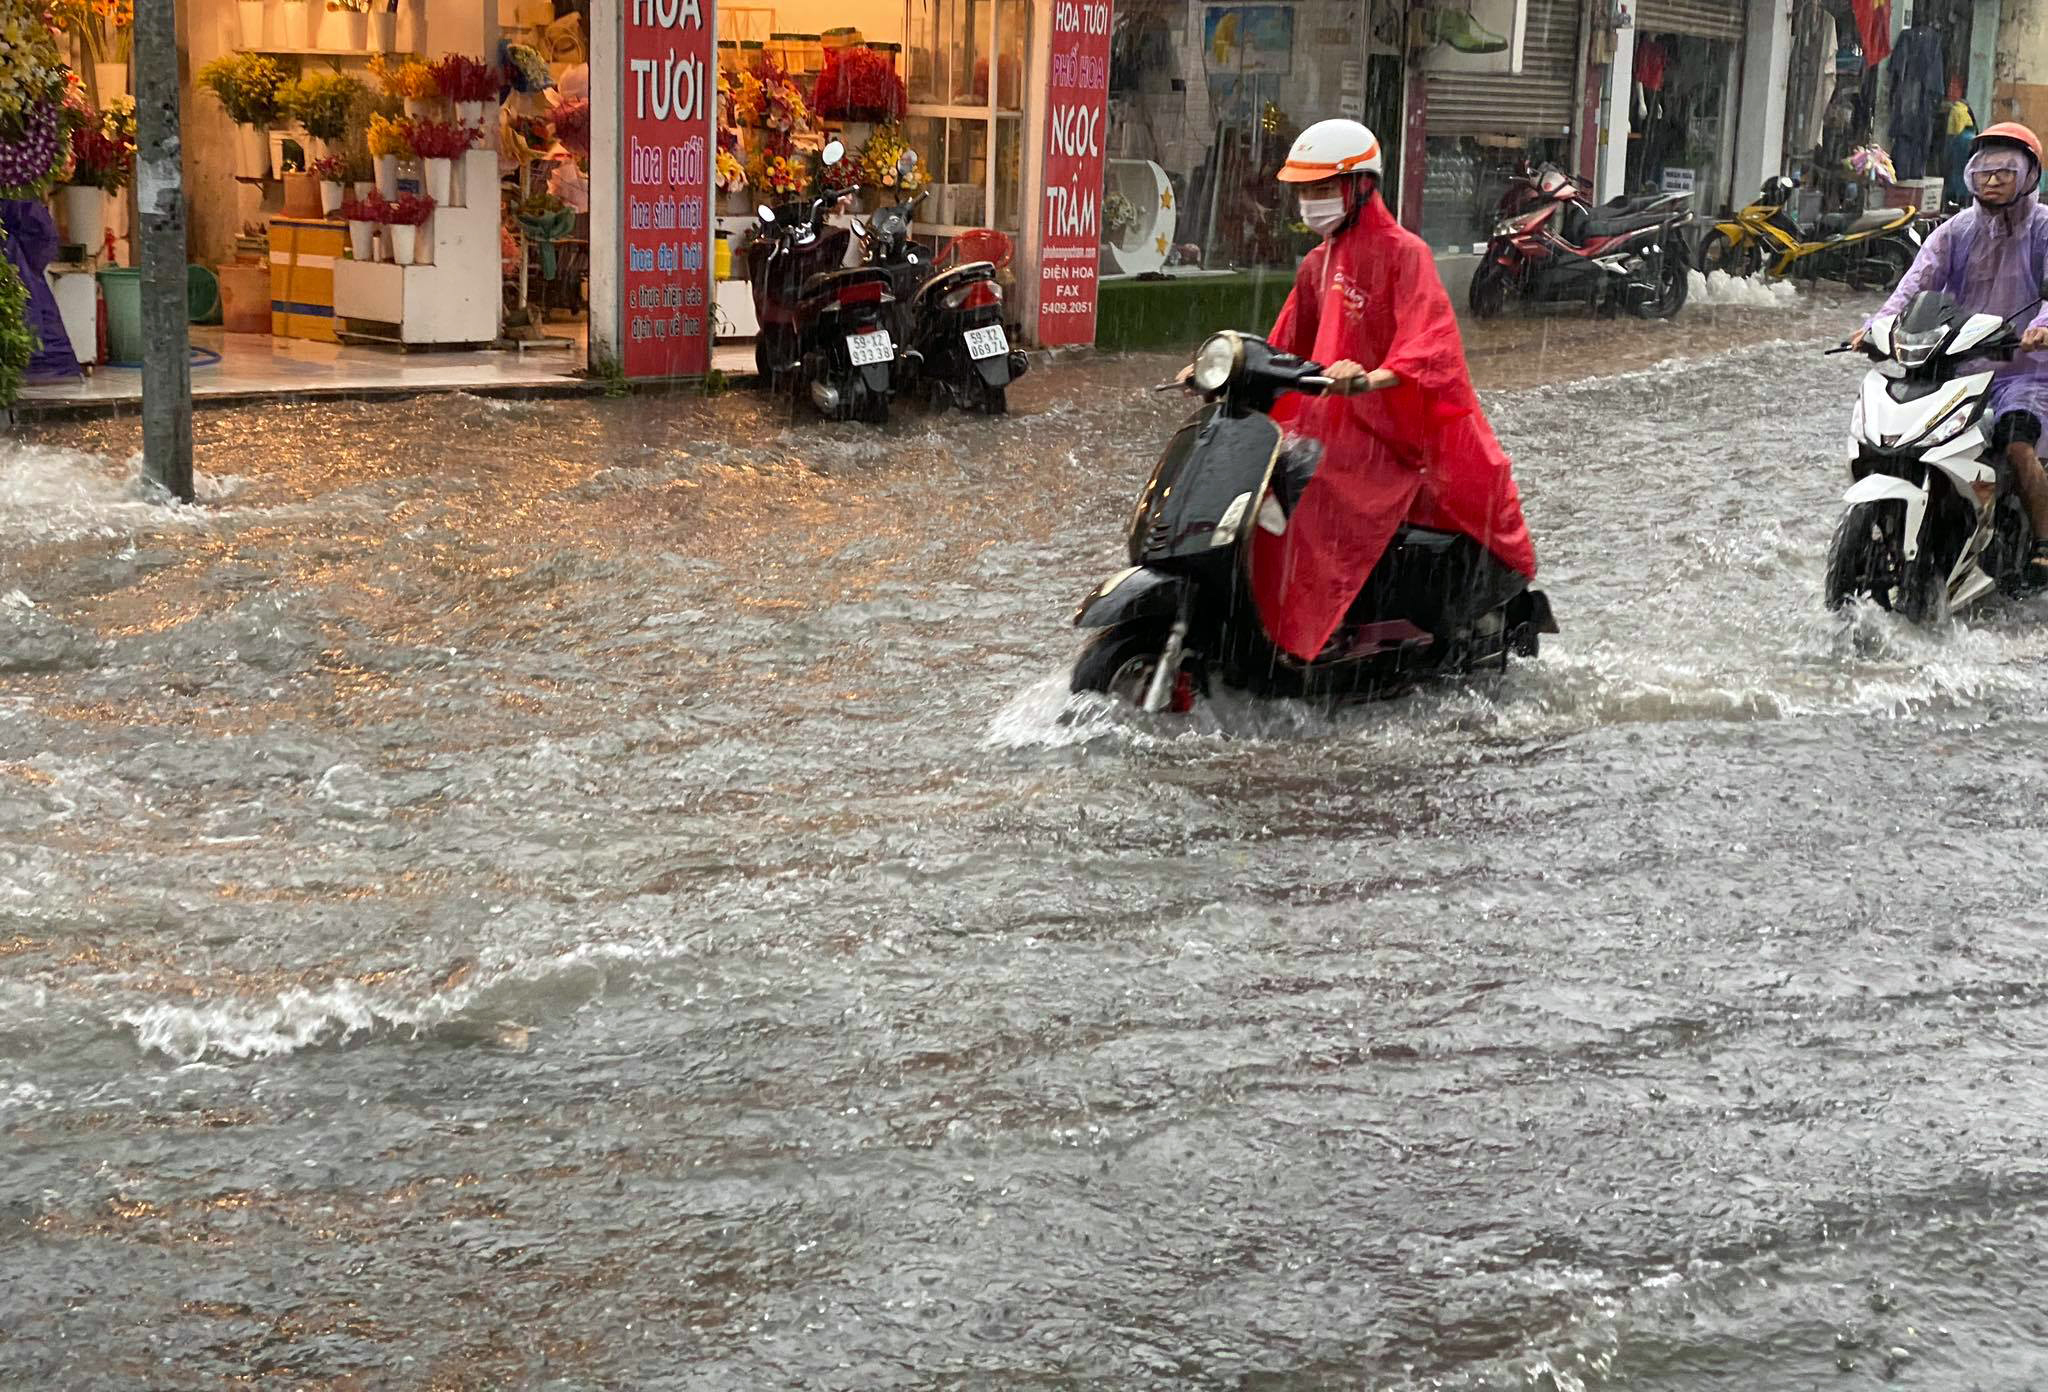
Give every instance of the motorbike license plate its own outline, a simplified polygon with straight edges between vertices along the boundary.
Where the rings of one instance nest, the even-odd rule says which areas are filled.
[[[895,356],[894,342],[885,330],[850,337],[846,340],[850,361],[855,366],[865,366],[891,362]]]
[[[964,338],[971,358],[977,361],[1007,354],[1010,348],[1004,328],[1000,325],[992,325],[965,331]]]

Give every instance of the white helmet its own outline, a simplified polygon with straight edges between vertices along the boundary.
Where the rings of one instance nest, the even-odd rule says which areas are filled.
[[[1382,175],[1384,166],[1381,145],[1372,132],[1360,122],[1346,119],[1333,119],[1316,123],[1304,131],[1294,143],[1277,178],[1284,183],[1313,183],[1343,175]]]

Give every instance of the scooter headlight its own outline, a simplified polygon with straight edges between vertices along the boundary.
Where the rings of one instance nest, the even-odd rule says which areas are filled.
[[[1236,335],[1228,332],[1213,335],[1198,350],[1193,361],[1192,382],[1197,389],[1206,393],[1216,392],[1229,383],[1237,373],[1242,357],[1242,346]]]
[[[1925,364],[1949,335],[1947,327],[1910,333],[1895,333],[1894,350],[1897,360],[1905,367],[1916,368]]]

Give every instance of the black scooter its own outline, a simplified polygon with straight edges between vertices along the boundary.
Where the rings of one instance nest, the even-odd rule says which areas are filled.
[[[1304,663],[1273,645],[1257,614],[1249,573],[1255,529],[1279,533],[1320,460],[1320,446],[1301,440],[1284,449],[1282,431],[1269,415],[1279,395],[1356,390],[1325,376],[1318,364],[1278,352],[1256,336],[1225,332],[1209,339],[1197,353],[1188,384],[1206,400],[1171,439],[1139,500],[1128,535],[1129,567],[1106,580],[1079,607],[1074,623],[1098,631],[1079,655],[1070,677],[1072,691],[1105,693],[1149,712],[1187,710],[1217,682],[1260,696],[1336,698],[1390,695],[1428,677],[1457,675],[1538,652],[1539,635],[1558,632],[1547,598],[1470,537],[1411,526],[1400,528],[1324,653]]]
[[[1007,387],[1028,369],[1026,354],[1011,349],[1004,326],[1003,295],[994,264],[984,261],[940,269],[910,235],[912,216],[928,194],[921,194],[908,203],[882,208],[865,224],[854,224],[867,244],[869,263],[889,271],[899,309],[896,321],[911,382],[922,384],[928,403],[1002,415],[1007,409]],[[906,177],[918,166],[915,152],[905,152],[897,168]]]
[[[826,215],[849,191],[826,192],[808,203],[758,208],[759,232],[747,249],[748,269],[760,329],[756,347],[756,365],[774,388],[797,396],[807,389],[814,406],[828,418],[887,422],[897,353],[890,327],[895,311],[889,274],[871,266],[844,267],[850,233],[826,227]],[[844,147],[835,141],[826,146],[820,163],[828,169],[844,159]]]

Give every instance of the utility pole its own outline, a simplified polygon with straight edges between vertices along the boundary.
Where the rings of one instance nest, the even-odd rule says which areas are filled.
[[[138,127],[136,178],[144,344],[143,405],[145,474],[183,502],[193,500],[192,416],[187,285],[187,222],[183,180],[176,0],[138,0],[133,30]]]

